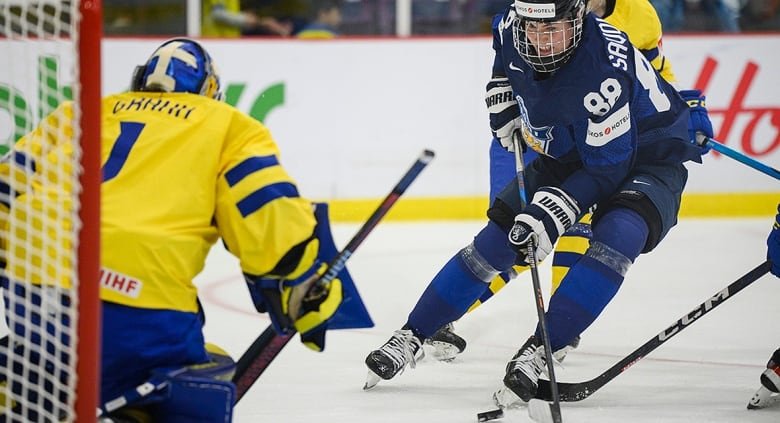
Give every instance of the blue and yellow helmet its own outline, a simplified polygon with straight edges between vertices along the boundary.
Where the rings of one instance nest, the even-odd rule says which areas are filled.
[[[184,92],[198,94],[218,100],[222,100],[222,94],[220,80],[216,67],[210,56],[202,46],[194,40],[186,38],[175,38],[165,42],[157,48],[144,65],[136,66],[131,84],[131,91],[168,92]]]

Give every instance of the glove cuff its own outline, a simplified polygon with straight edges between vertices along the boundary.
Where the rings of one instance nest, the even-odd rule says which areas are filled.
[[[555,187],[542,187],[535,193],[531,203],[528,208],[528,213],[543,221],[553,220],[559,236],[567,230],[576,222],[577,217],[580,213],[580,209],[576,201],[564,191]]]
[[[494,114],[499,114],[513,107],[518,107],[518,103],[514,96],[512,88],[507,79],[503,78],[505,80],[491,80],[491,82],[487,88],[485,98],[486,105],[489,113]],[[519,115],[519,108],[516,114]]]
[[[706,96],[702,95],[701,91],[697,89],[693,89],[689,90],[683,90],[679,91],[680,95],[689,107],[693,108],[699,106],[706,108]]]

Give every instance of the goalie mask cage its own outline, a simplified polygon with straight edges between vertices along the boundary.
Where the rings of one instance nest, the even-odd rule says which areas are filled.
[[[99,387],[99,285],[100,93],[100,44],[102,29],[101,0],[0,0],[0,148],[3,157],[0,161],[0,287],[3,297],[0,352],[0,422],[95,422]]]

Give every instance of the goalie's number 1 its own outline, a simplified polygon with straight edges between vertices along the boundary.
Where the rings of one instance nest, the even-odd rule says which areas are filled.
[[[146,123],[122,121],[120,123],[120,131],[118,136],[114,143],[108,158],[102,168],[102,182],[106,182],[116,177],[126,162],[129,155],[130,151],[139,137]]]

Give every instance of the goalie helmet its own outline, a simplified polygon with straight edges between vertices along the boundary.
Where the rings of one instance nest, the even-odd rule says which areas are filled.
[[[585,0],[514,0],[514,11],[517,16],[513,26],[513,38],[515,48],[526,63],[538,72],[545,73],[553,72],[560,68],[572,55],[581,40],[583,20],[585,15]]]
[[[168,92],[184,92],[197,94],[220,100],[222,99],[220,80],[216,66],[210,56],[200,44],[193,40],[185,38],[175,38],[165,42],[157,48],[144,65],[136,66],[131,83],[131,91]]]

